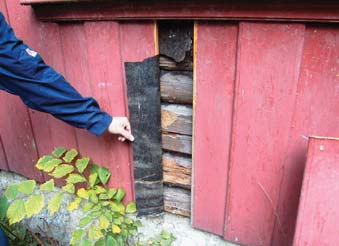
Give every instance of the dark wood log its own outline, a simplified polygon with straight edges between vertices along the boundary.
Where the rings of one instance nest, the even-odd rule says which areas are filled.
[[[175,214],[180,215],[187,217],[190,217],[191,211],[191,192],[184,189],[164,186],[164,197],[165,211]]]
[[[167,105],[162,104],[164,105],[161,105],[161,121],[162,131],[164,132],[177,133],[187,135],[192,135],[192,108],[188,106],[171,104]]]
[[[193,100],[193,81],[191,77],[173,72],[169,72],[161,76],[160,80],[161,96],[161,100],[166,102],[177,103],[192,104]]]
[[[170,133],[163,133],[162,136],[162,148],[166,150],[182,153],[188,154],[192,154],[192,137],[190,136],[176,134]]]
[[[162,56],[160,56],[160,68],[165,70],[186,71],[193,71],[193,64],[192,60],[188,59],[186,59],[182,62],[177,63],[172,59],[168,57]]]
[[[184,157],[170,153],[164,153],[162,158],[163,162],[163,179],[164,183],[173,186],[181,187],[187,189],[191,189],[191,185],[192,159],[190,158]]]

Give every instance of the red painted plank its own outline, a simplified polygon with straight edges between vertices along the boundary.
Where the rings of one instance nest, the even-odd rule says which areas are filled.
[[[240,23],[240,27],[237,66],[237,79],[232,138],[232,143],[225,231],[225,239],[247,245],[270,245],[275,220],[281,218],[276,218],[276,211],[278,202],[280,185],[284,169],[283,162],[285,157],[296,94],[298,77],[301,59],[304,31],[304,25],[295,24]]]
[[[63,52],[65,55],[65,61],[64,59],[66,79],[84,96],[95,96],[92,90],[92,87],[98,87],[98,81],[92,81],[90,70],[95,68],[89,66],[88,42],[85,28],[83,23],[71,23],[73,24],[60,25],[60,34]],[[84,130],[76,129],[76,134],[79,150],[82,155],[91,157],[94,162],[100,165],[112,165],[112,157],[110,148],[112,143],[102,137],[97,137]],[[111,180],[115,178],[114,168]],[[100,40],[101,35],[99,35],[96,41]],[[107,71],[101,71],[103,74],[107,73]],[[100,66],[106,66],[106,64],[100,64]],[[101,82],[106,84],[106,81],[99,81]],[[113,66],[112,69],[116,69]],[[101,103],[100,99],[98,103]]]
[[[228,2],[215,0],[209,1],[202,0],[202,1],[193,0],[189,1],[125,1],[103,2],[99,3],[95,1],[91,3],[78,3],[58,4],[57,8],[52,4],[36,5],[34,6],[40,18],[46,20],[95,20],[140,19],[206,19],[251,20],[262,20],[266,21],[270,20],[299,21],[314,21],[335,22],[339,22],[339,4],[333,1],[300,1],[296,2],[292,1],[284,1],[272,3],[268,2],[230,1]],[[24,0],[26,4],[33,0]]]
[[[5,171],[9,170],[9,169],[6,156],[3,144],[1,138],[1,134],[0,136],[0,170],[7,170]]]
[[[194,122],[194,139],[193,158],[194,162],[193,207],[193,226],[204,230],[222,235],[224,230],[224,224],[229,155],[232,119],[233,97],[235,78],[235,70],[236,50],[238,26],[234,24],[218,24],[198,22],[195,27],[195,54],[196,58],[195,69]]]
[[[85,27],[87,41],[88,55],[88,62],[90,70],[92,93],[99,102],[102,108],[114,116],[126,116],[125,95],[123,73],[123,68],[121,59],[119,33],[119,24],[116,22],[86,22]],[[105,159],[102,159],[102,163],[108,166],[112,172],[112,177],[109,185],[115,186],[124,187],[128,194],[127,200],[132,200],[134,196],[133,191],[133,184],[131,162],[130,158],[129,145],[126,143],[117,142],[116,136],[102,139],[102,151],[105,155]],[[89,146],[82,146],[89,151]]]
[[[31,122],[27,109],[18,97],[1,92],[0,101],[1,108],[0,109],[0,133],[5,151],[7,156],[7,160],[11,171],[18,173],[30,178],[34,178],[38,180],[42,180],[42,174],[36,170],[33,166],[38,158],[37,154],[36,145],[32,131]],[[17,35],[22,37],[25,33],[26,29],[30,29],[29,25],[34,23],[30,19],[28,12],[22,12],[23,8],[19,5],[19,1],[11,1],[6,1],[9,15],[9,21],[15,30]],[[33,33],[29,36],[32,37]]]
[[[0,10],[3,15],[4,15],[7,20],[8,20],[7,8],[6,1],[4,0],[0,0]]]
[[[331,136],[339,137],[339,117],[337,104],[339,105],[338,89],[339,73],[338,63],[339,45],[339,29],[334,27],[314,26],[306,29],[303,57],[298,88],[298,96],[293,120],[291,124],[291,128],[289,144],[287,154],[284,163],[284,176],[281,186],[281,190],[278,214],[281,219],[281,226],[276,225],[273,241],[273,245],[288,245],[292,244],[298,206],[307,148],[307,140],[304,136],[314,135]]]
[[[338,230],[339,226],[339,207],[338,209],[339,199],[338,195],[339,191],[338,179],[339,181],[339,139],[317,138],[311,138],[309,144],[307,155],[307,159],[303,182],[297,222],[296,232],[293,246],[317,245],[326,246],[338,246],[339,238]]]
[[[38,149],[39,154],[42,155],[50,153],[56,147],[63,146],[69,149],[77,147],[74,128],[48,114],[30,110],[30,114],[32,122],[32,125]],[[40,39],[38,44],[34,44],[33,48],[37,50],[43,58],[45,62],[55,68],[59,72],[63,74],[65,73],[64,64],[64,60],[60,42],[59,29],[58,25],[53,23],[40,23],[38,31],[44,35],[39,35]],[[41,126],[41,122],[44,122],[43,127]]]
[[[158,49],[156,41],[157,37],[155,22],[151,21],[145,21],[133,22],[120,22],[121,44],[121,50],[122,58],[123,62],[138,62],[142,61],[147,58],[156,55]]]
[[[39,52],[46,62],[55,67],[59,72],[64,72],[63,60],[60,41],[58,26],[57,24],[47,23],[42,23],[36,20],[31,9],[19,5],[18,1],[11,1],[8,7],[13,24],[12,25],[16,32],[16,34],[26,42],[30,44],[32,48]],[[33,110],[29,110],[32,127],[36,145],[39,155],[50,153],[55,147],[62,146],[69,148],[76,147],[76,140],[73,128],[62,122],[47,114],[38,112]],[[43,127],[41,126],[41,122],[44,122]],[[42,35],[37,35],[37,33],[44,34]]]

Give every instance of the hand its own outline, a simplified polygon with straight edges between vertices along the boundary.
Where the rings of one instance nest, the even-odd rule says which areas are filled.
[[[130,141],[134,141],[134,138],[131,133],[131,129],[129,121],[126,117],[113,117],[113,119],[111,123],[108,128],[108,132],[119,135],[118,138],[119,141],[123,142],[127,139]]]

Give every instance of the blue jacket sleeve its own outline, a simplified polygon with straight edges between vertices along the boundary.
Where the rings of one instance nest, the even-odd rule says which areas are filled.
[[[101,135],[108,127],[113,118],[110,115],[100,110],[98,103],[92,97],[83,97],[59,74],[52,68],[44,63],[41,57],[33,50],[16,37],[12,29],[6,22],[3,15],[0,12],[0,88],[8,92],[19,96],[26,105],[30,108],[49,113],[57,118],[66,122],[69,124],[79,128],[84,128],[96,135]]]

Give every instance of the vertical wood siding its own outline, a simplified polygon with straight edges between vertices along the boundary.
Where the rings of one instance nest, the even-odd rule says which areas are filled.
[[[199,23],[195,28],[195,36],[196,40],[195,53],[196,58],[195,67],[195,75],[196,85],[194,95],[194,151],[193,155],[194,165],[194,179],[193,194],[194,198],[193,205],[193,224],[198,227],[203,228],[209,231],[222,235],[225,215],[225,206],[228,177],[228,167],[230,144],[230,139],[232,124],[233,100],[233,95],[235,80],[235,68],[236,50],[238,26],[234,25]]]
[[[312,135],[339,136],[338,86],[339,68],[338,60],[339,54],[339,26],[269,23],[239,22],[238,36],[232,38],[224,33],[230,30],[230,23],[218,24],[198,22],[196,29],[196,63],[194,125],[194,172],[193,225],[198,228],[222,235],[227,240],[247,245],[273,245],[284,246],[292,244],[307,147],[307,136]],[[237,55],[228,57],[229,51],[236,43]],[[235,66],[235,87],[231,90],[234,79],[229,73]],[[225,223],[219,222],[224,213]]]
[[[116,116],[128,115],[124,69],[123,62],[129,62],[141,61],[147,57],[155,55],[155,47],[154,22],[148,21],[139,23],[133,22],[125,22],[121,23],[116,21],[94,22],[89,21],[61,24],[63,23],[44,23],[36,20],[31,7],[21,7],[18,0],[1,0],[0,9],[15,30],[16,35],[41,54],[45,61],[66,77],[71,84],[85,96],[92,96],[96,98],[102,109]],[[112,136],[97,137],[84,130],[76,129],[46,114],[27,109],[17,97],[1,92],[0,101],[1,105],[0,112],[0,131],[2,142],[0,153],[1,168],[7,169],[6,156],[8,162],[9,170],[43,181],[44,177],[32,167],[40,155],[50,153],[56,146],[64,146],[68,148],[78,148],[82,156],[90,156],[94,162],[109,167],[112,173],[110,185],[124,187],[127,193],[127,201],[134,198],[133,165],[131,157],[131,149],[128,144],[119,142]]]

